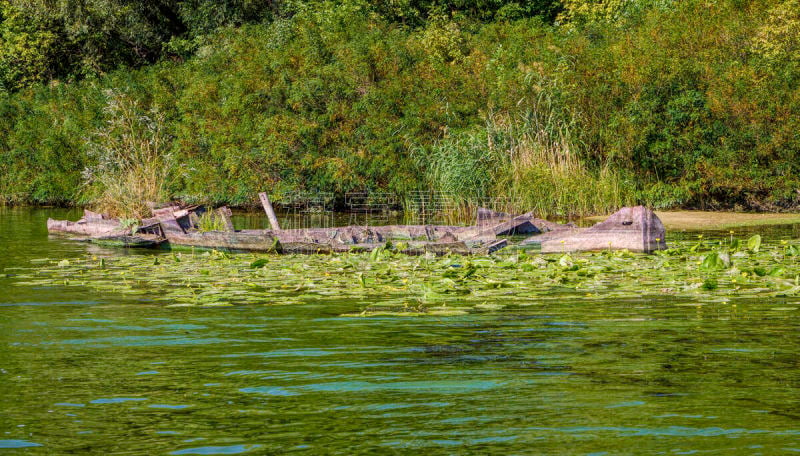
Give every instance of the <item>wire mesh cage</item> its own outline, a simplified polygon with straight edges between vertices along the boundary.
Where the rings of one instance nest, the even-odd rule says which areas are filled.
[[[393,209],[398,206],[399,199],[394,194],[382,192],[349,192],[345,194],[345,205],[346,209],[349,214],[349,225],[362,225],[367,226],[371,224],[383,224],[388,223],[390,214]]]
[[[476,223],[478,208],[484,208],[495,212],[508,213],[514,213],[519,204],[513,197],[490,197],[464,200],[446,192],[426,191],[416,191],[408,194],[404,201],[405,212],[404,217],[406,223],[413,224],[436,224],[459,225],[471,225]]]
[[[334,214],[335,204],[335,194],[331,192],[303,192],[294,194],[289,199],[284,199],[277,205],[280,209],[280,224],[283,229],[326,228],[335,226]]]

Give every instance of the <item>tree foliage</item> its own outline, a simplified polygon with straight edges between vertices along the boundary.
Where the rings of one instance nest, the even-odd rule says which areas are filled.
[[[170,173],[169,194],[187,199],[244,204],[253,201],[258,190],[287,196],[300,191],[380,190],[401,193],[438,187],[473,198],[510,195],[593,211],[619,203],[636,201],[660,207],[734,207],[772,210],[800,204],[800,68],[792,23],[796,18],[795,0],[739,0],[674,2],[647,0],[625,2],[624,15],[602,13],[613,3],[584,2],[593,20],[566,19],[582,2],[565,2],[565,15],[553,23],[550,6],[541,3],[412,1],[281,2],[246,10],[232,0],[228,10],[195,0],[191,12],[179,8],[187,2],[170,3],[187,32],[170,31],[166,14],[117,23],[73,35],[66,19],[46,9],[37,16],[14,15],[21,2],[4,1],[1,39],[20,45],[2,49],[0,72],[22,76],[5,77],[13,93],[0,95],[0,193],[7,200],[26,202],[82,202],[81,171],[98,163],[85,134],[104,127],[107,89],[122,90],[144,112],[158,111],[163,118],[164,149],[180,172]],[[105,75],[61,83],[52,79],[75,70],[75,60],[66,59],[65,69],[44,63],[65,49],[98,65]],[[106,0],[84,1],[87,11],[102,4],[111,9],[74,20],[105,14],[138,18],[145,10]],[[101,44],[125,57],[118,71],[110,60],[88,58],[115,54],[88,52],[91,32],[107,38]],[[55,35],[42,34],[53,24],[62,24]],[[154,52],[133,52],[131,42]],[[122,33],[120,24],[141,24]],[[156,60],[136,71],[128,67]],[[34,38],[13,41],[24,32]]]
[[[3,0],[0,4],[0,32],[3,54],[0,58],[0,81],[8,91],[57,78],[78,78],[106,73],[121,66],[139,66],[152,63],[162,58],[186,57],[193,51],[204,36],[222,26],[237,25],[271,19],[280,11],[276,0],[145,0],[132,2],[125,0]]]
[[[479,21],[506,20],[534,16],[553,18],[558,10],[558,0],[532,0],[513,2],[498,0],[465,1],[461,0],[382,0],[375,2],[356,0],[337,2],[325,0],[143,0],[134,2],[126,0],[1,0],[0,8],[0,83],[8,92],[53,79],[73,79],[102,74],[120,67],[136,67],[153,63],[161,59],[182,59],[191,55],[206,42],[207,36],[221,27],[267,22],[301,13],[328,11],[338,8],[367,10],[388,20],[415,27],[426,24],[430,18],[455,17]]]
[[[766,59],[772,63],[779,64],[800,64],[800,0],[786,0],[769,9],[767,18],[757,30],[754,45],[755,50]]]

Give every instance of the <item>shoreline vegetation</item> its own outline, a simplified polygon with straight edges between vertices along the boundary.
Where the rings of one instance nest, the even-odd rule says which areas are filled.
[[[542,217],[575,217],[610,213],[621,207],[640,204],[657,209],[685,208],[769,212],[798,211],[800,199],[800,0],[655,1],[489,1],[473,7],[455,2],[369,2],[361,1],[227,2],[225,8],[205,0],[176,1],[150,14],[149,2],[125,9],[115,0],[98,1],[79,15],[23,1],[0,0],[0,204],[84,205],[127,219],[146,216],[142,201],[177,201],[256,208],[255,195],[266,190],[278,205],[298,194],[365,192],[397,194],[403,208],[417,192],[442,192],[467,212],[487,199],[505,200],[509,213],[532,210]]]

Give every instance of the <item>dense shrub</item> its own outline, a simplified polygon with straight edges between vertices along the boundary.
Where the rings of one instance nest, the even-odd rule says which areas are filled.
[[[82,203],[91,195],[82,189],[82,171],[97,165],[90,133],[104,127],[105,91],[123,90],[143,111],[159,111],[174,170],[165,185],[168,194],[190,200],[242,204],[254,202],[257,191],[271,191],[278,200],[300,191],[380,190],[398,193],[434,189],[446,191],[465,201],[504,195],[542,212],[570,214],[607,211],[621,204],[640,202],[659,207],[733,207],[771,209],[797,206],[800,183],[800,74],[795,33],[783,23],[797,20],[793,0],[760,2],[742,0],[676,2],[647,0],[621,10],[584,8],[580,1],[570,1],[560,20],[550,23],[559,11],[531,2],[518,2],[519,15],[506,2],[489,2],[480,12],[436,2],[409,2],[404,10],[390,9],[403,2],[312,2],[254,25],[238,19],[195,42],[187,61],[167,59],[137,70],[123,69],[69,83],[51,82],[0,95],[0,193],[7,202]]]

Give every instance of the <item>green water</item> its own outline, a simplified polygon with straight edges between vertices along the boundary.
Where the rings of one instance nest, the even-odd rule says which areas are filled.
[[[617,454],[784,454],[800,450],[800,297],[753,294],[740,297],[722,289],[691,295],[599,295],[589,299],[581,292],[536,295],[515,285],[484,294],[491,310],[454,315],[345,317],[414,292],[391,285],[357,299],[355,270],[345,269],[319,293],[296,291],[291,299],[259,283],[252,304],[170,307],[169,288],[183,286],[175,278],[137,288],[128,285],[95,287],[96,277],[77,285],[70,275],[50,275],[45,283],[20,286],[43,259],[93,265],[102,260],[113,274],[115,265],[152,265],[157,257],[164,274],[202,262],[187,257],[178,264],[171,252],[125,252],[47,237],[45,218],[77,218],[78,213],[61,209],[0,209],[0,453],[41,454],[91,453],[98,454]],[[248,262],[235,257],[220,260],[234,274],[280,283],[281,274],[234,265]],[[307,276],[322,278],[331,259],[310,257],[306,260],[271,258],[270,268],[282,262],[303,262]],[[435,305],[455,307],[476,300],[457,294],[437,298]],[[770,236],[797,239],[797,227],[764,232]],[[760,279],[752,290],[784,285]],[[290,291],[303,280],[286,276]],[[779,256],[769,249],[758,261]],[[618,259],[645,264],[649,259]]]

